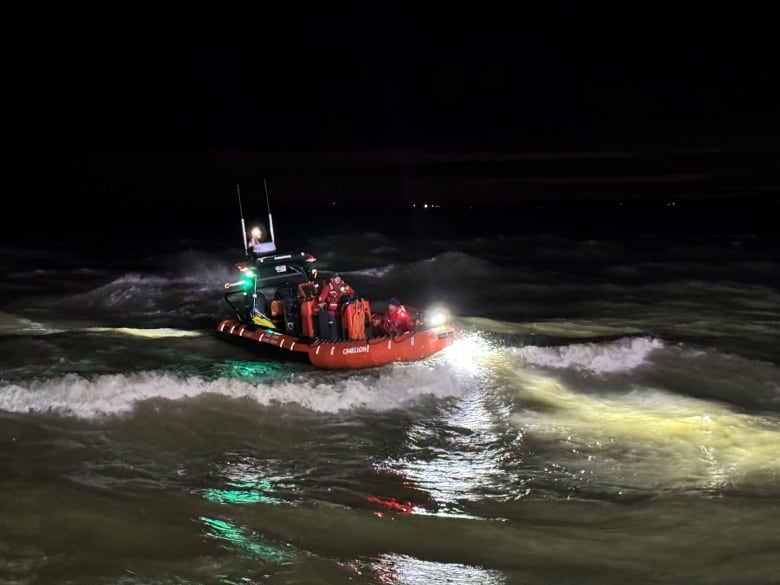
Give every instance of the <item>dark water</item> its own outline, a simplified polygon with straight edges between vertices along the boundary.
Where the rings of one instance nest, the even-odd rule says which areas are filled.
[[[425,361],[361,371],[329,372],[226,344],[212,335],[216,321],[227,314],[221,286],[234,278],[233,263],[242,259],[238,222],[219,216],[172,223],[173,213],[137,222],[115,217],[97,227],[88,218],[63,224],[58,245],[40,245],[21,230],[0,253],[0,488],[0,584],[465,583],[471,584],[780,583],[780,327],[778,242],[763,215],[746,215],[729,224],[719,212],[708,225],[691,223],[699,211],[656,204],[627,209],[606,202],[579,222],[571,208],[436,210],[370,221],[376,212],[329,216],[320,209],[298,228],[295,209],[280,205],[278,241],[316,254],[322,271],[336,270],[372,300],[396,295],[409,304],[445,303],[466,334],[457,345]]]

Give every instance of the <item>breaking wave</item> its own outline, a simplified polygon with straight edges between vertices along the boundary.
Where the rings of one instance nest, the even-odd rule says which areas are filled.
[[[629,371],[643,364],[651,353],[656,350],[664,347],[663,342],[655,338],[639,337],[628,337],[605,343],[590,343],[574,344],[552,347],[544,347],[530,346],[513,348],[513,353],[523,359],[526,363],[555,369],[568,368],[588,371],[599,374]]]

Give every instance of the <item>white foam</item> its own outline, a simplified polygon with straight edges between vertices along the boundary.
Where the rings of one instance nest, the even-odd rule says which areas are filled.
[[[60,333],[68,331],[80,330],[93,333],[117,333],[125,335],[148,338],[166,338],[199,337],[205,335],[203,332],[170,328],[143,328],[121,327],[104,327],[92,326],[86,323],[76,321],[58,322],[57,326],[20,317],[7,313],[0,312],[0,335],[42,335]]]
[[[16,316],[8,313],[0,312],[0,335],[37,335],[59,333],[63,331],[62,329],[53,327],[52,326],[25,318]]]
[[[460,395],[469,384],[463,382],[442,363],[434,365],[420,363],[385,367],[378,378],[375,373],[351,374],[334,380],[331,376],[324,383],[321,371],[301,376],[293,380],[276,380],[265,383],[248,382],[234,378],[220,378],[211,380],[195,377],[183,378],[170,373],[150,372],[102,375],[87,379],[74,373],[48,380],[32,380],[21,383],[0,382],[0,409],[10,412],[25,413],[53,413],[84,418],[127,413],[133,409],[137,402],[154,398],[176,400],[210,394],[216,394],[236,398],[250,397],[261,404],[282,403],[296,403],[316,411],[329,412],[358,408],[381,410],[399,408],[409,401],[417,400],[424,396],[444,397]]]
[[[341,274],[352,274],[377,278],[381,278],[386,276],[389,273],[396,269],[394,264],[389,264],[384,266],[368,268],[352,271],[348,273],[345,272]]]
[[[574,344],[551,347],[526,346],[512,349],[513,353],[528,363],[541,366],[555,368],[571,368],[590,371],[597,373],[609,373],[627,371],[631,370],[644,363],[650,353],[663,347],[663,343],[659,339],[642,337],[629,337],[606,343],[594,343]]]

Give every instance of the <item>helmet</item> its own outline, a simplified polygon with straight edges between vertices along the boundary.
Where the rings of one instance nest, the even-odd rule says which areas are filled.
[[[342,279],[340,275],[339,274],[335,274],[332,278],[333,282],[338,283],[342,282]]]
[[[251,229],[250,233],[253,238],[260,239],[262,236],[262,230],[259,226],[255,226]]]
[[[388,302],[388,306],[393,306],[391,305],[397,306],[401,306],[401,304],[398,298],[394,297],[391,297]]]

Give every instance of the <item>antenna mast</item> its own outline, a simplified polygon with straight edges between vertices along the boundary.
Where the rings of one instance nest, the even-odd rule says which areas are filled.
[[[240,214],[241,225],[242,233],[242,241],[245,252],[245,255],[249,256],[248,255],[246,232],[245,223],[242,207],[240,191],[239,185],[237,183],[236,188],[238,199]]]
[[[264,184],[267,204],[269,221],[269,229],[271,241],[275,244],[275,240],[273,224],[269,198],[266,179],[264,177]]]

